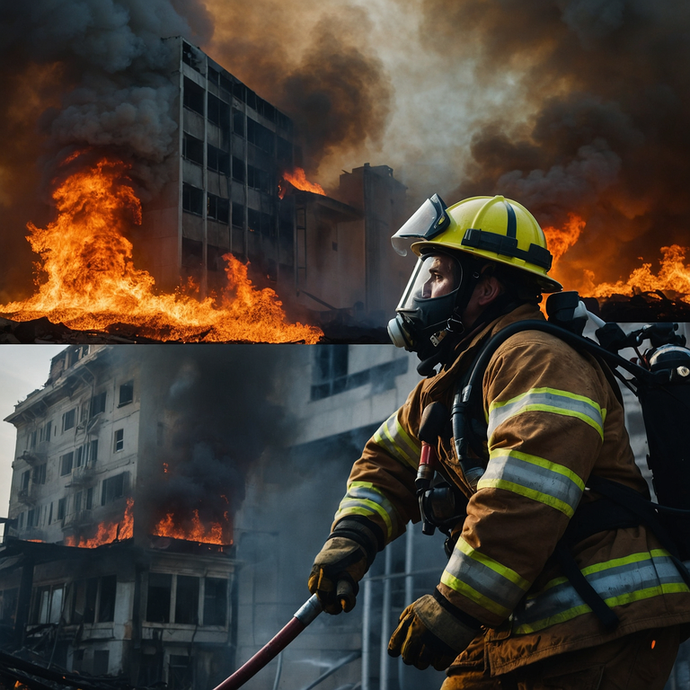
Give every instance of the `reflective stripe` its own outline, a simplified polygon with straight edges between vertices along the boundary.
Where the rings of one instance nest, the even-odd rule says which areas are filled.
[[[582,571],[588,581],[609,606],[614,607],[665,594],[690,591],[666,550],[659,549],[648,552],[644,552],[586,567]],[[542,591],[527,598],[524,607],[514,613],[513,630],[516,634],[529,634],[591,612],[590,608],[581,598],[566,578],[560,577],[549,582]]]
[[[366,517],[379,516],[386,525],[388,540],[393,536],[393,526],[397,521],[397,515],[393,505],[379,489],[369,482],[360,482],[356,481],[349,484],[346,494],[341,501],[335,516],[336,521],[348,515],[361,515]]]
[[[478,483],[477,489],[493,487],[507,490],[548,505],[571,517],[578,505],[585,486],[584,481],[567,467],[536,456],[529,455],[515,450],[498,449],[491,451],[486,471]]]
[[[383,448],[396,459],[416,470],[418,466],[421,449],[421,442],[417,439],[406,432],[402,426],[398,421],[396,412],[387,419],[379,428],[375,433],[372,438],[375,443]]]
[[[441,577],[441,582],[491,612],[504,617],[509,615],[528,589],[530,584],[516,572],[474,549],[460,537],[455,547],[448,564]]]
[[[488,432],[489,443],[496,428],[509,419],[522,413],[533,411],[540,411],[578,418],[596,430],[603,441],[603,426],[606,415],[606,409],[601,407],[594,401],[586,397],[565,391],[545,387],[530,390],[506,402],[495,402],[491,404],[489,409]]]

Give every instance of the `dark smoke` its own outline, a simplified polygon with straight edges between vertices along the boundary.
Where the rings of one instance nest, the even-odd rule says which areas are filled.
[[[529,207],[543,224],[563,224],[569,211],[579,212],[588,222],[584,235],[567,256],[574,268],[587,268],[593,255],[598,266],[609,265],[609,275],[596,277],[612,279],[638,263],[641,255],[652,259],[659,256],[659,246],[673,243],[690,244],[686,185],[690,152],[690,102],[687,85],[690,74],[690,6],[678,0],[654,3],[631,0],[534,0],[527,2],[488,0],[426,0],[424,4],[425,30],[435,29],[434,45],[449,62],[474,60],[477,82],[488,88],[499,86],[508,73],[517,81],[509,92],[518,96],[481,117],[471,139],[471,160],[465,179],[458,179],[450,197],[457,199],[474,194],[502,193],[516,198]]]
[[[152,374],[151,387],[159,392],[161,404],[155,415],[163,424],[163,441],[158,449],[153,475],[145,486],[147,503],[151,511],[148,517],[155,522],[170,511],[187,519],[197,509],[203,523],[222,521],[226,510],[231,520],[244,499],[247,475],[256,467],[263,452],[269,447],[279,446],[284,443],[287,425],[285,407],[271,401],[278,372],[283,366],[289,351],[261,346],[211,346],[200,347],[180,346],[143,346],[141,350]],[[167,465],[167,474],[163,470],[163,462]]]
[[[91,149],[116,155],[132,165],[132,176],[144,201],[152,197],[166,180],[168,160],[176,126],[170,115],[174,94],[165,70],[168,55],[165,38],[181,34],[196,42],[209,38],[213,27],[203,5],[196,0],[35,0],[29,3],[3,3],[0,7],[0,128],[3,144],[0,148],[0,208],[3,212],[0,239],[0,273],[7,278],[2,287],[16,297],[19,288],[27,289],[31,274],[26,236],[26,222],[45,223],[53,180],[63,159],[75,150]]]

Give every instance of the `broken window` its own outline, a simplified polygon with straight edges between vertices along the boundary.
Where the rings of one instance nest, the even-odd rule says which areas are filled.
[[[47,466],[45,462],[43,464],[36,466],[33,471],[33,482],[36,484],[45,484],[46,480],[47,470]]]
[[[114,451],[119,452],[124,450],[124,429],[119,429],[114,431]]]
[[[133,402],[133,379],[120,385],[119,392],[119,406],[123,406]]]
[[[208,169],[216,171],[224,175],[230,175],[230,154],[212,145],[208,144],[207,151],[207,165]]]
[[[109,650],[95,650],[93,658],[93,675],[98,676],[102,676],[108,674],[109,662]]]
[[[73,467],[73,463],[74,453],[70,452],[65,454],[60,457],[60,476],[65,476],[71,473]]]
[[[313,384],[311,388],[311,400],[318,400],[344,391],[347,385],[348,361],[349,350],[347,345],[327,345],[314,351],[314,358],[312,370],[312,376]]]
[[[61,618],[64,588],[61,583],[60,585],[44,586],[37,587],[34,591],[32,607],[30,617],[30,622],[34,624],[45,624],[50,623],[57,624]]]
[[[125,472],[103,480],[102,487],[101,505],[105,505],[124,496],[125,488]]]
[[[63,414],[62,421],[62,428],[63,432],[75,427],[76,407]]]
[[[101,413],[105,412],[106,395],[106,391],[92,397],[90,407],[90,417],[92,418]]]
[[[183,154],[184,158],[200,165],[203,165],[203,141],[189,134],[184,133],[183,138]]]
[[[229,223],[229,199],[222,198],[209,193],[207,196],[207,214],[209,218],[214,219],[222,223],[227,224]]]
[[[172,585],[172,577],[170,574],[154,573],[149,573],[148,580],[148,592],[147,601],[146,620],[150,622],[159,623],[168,623],[170,618],[171,593]]]
[[[98,622],[112,622],[114,617],[116,594],[116,575],[105,576],[100,578],[100,593],[98,607]]]
[[[62,497],[64,498],[59,499],[58,503],[57,514],[57,520],[60,520],[64,519],[66,512],[66,501],[67,501],[66,497]]]
[[[74,594],[72,598],[72,604],[70,622],[74,624],[85,623],[94,623],[98,590],[98,578],[89,578],[89,579],[76,581],[74,585]]]
[[[228,583],[227,579],[206,577],[205,581],[203,625],[211,625],[226,626],[227,598]]]
[[[184,84],[183,105],[203,116],[204,114],[204,99],[205,91],[203,88],[187,77],[184,77]]]
[[[203,209],[204,194],[203,190],[187,183],[183,183],[183,210],[190,213],[198,215],[202,215]]]
[[[199,577],[177,575],[177,584],[175,610],[175,623],[184,624],[196,624],[198,620],[199,586]]]

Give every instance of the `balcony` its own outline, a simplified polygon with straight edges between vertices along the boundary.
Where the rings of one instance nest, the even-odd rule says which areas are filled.
[[[24,460],[28,465],[33,466],[41,463],[46,461],[46,453],[38,453],[34,451],[30,450],[24,450],[18,459]]]

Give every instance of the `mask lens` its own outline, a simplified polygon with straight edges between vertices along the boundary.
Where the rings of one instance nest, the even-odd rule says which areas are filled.
[[[399,310],[415,309],[420,302],[445,296],[457,290],[462,280],[462,269],[460,263],[454,258],[447,254],[431,254],[421,258],[417,263],[398,307]]]

